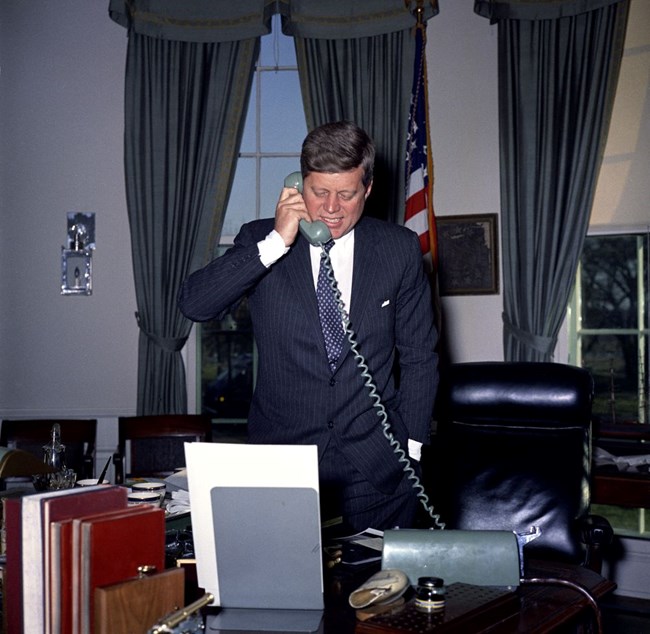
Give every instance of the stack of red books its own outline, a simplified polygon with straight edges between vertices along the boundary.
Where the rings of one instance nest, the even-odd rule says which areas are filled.
[[[128,505],[126,488],[117,486],[95,486],[28,495],[4,500],[6,539],[5,599],[4,604],[6,631],[10,634],[25,632],[36,634],[88,634],[94,632],[94,589],[137,577],[139,566],[150,566],[162,572],[165,561],[165,523],[163,510],[150,505]]]

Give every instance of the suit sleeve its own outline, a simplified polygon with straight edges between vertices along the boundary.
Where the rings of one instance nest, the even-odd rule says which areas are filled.
[[[435,328],[430,284],[425,273],[417,235],[413,234],[413,239],[408,247],[409,261],[399,295],[395,326],[399,365],[399,383],[400,403],[398,409],[412,439],[425,444],[429,442],[430,431],[434,405],[438,384],[438,356],[435,350],[437,342],[437,332]]]
[[[257,243],[260,238],[248,225],[244,225],[235,240],[234,246],[223,255],[189,276],[181,286],[178,298],[178,306],[182,314],[193,321],[200,322],[222,317],[247,294],[269,270],[261,263]]]

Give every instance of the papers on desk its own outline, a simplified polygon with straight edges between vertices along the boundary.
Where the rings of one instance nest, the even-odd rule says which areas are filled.
[[[597,446],[594,451],[594,459],[596,466],[609,466],[614,465],[619,471],[626,472],[647,472],[650,465],[650,454],[617,456]]]
[[[167,490],[172,492],[177,491],[189,491],[187,475],[187,469],[180,469],[171,475],[165,478],[164,481],[166,484]]]
[[[172,516],[190,512],[190,499],[188,487],[187,469],[181,469],[163,480],[166,485],[167,492],[171,493],[171,500],[166,501],[165,508],[167,516]]]
[[[167,515],[175,515],[188,512],[190,511],[190,503],[189,492],[187,491],[178,490],[178,491],[171,491],[171,500],[168,501],[165,508]]]
[[[369,528],[359,533],[335,539],[332,543],[327,545],[326,550],[330,555],[334,552],[340,552],[337,558],[340,558],[340,563],[347,565],[361,565],[381,560],[383,545],[383,532],[372,528]]]

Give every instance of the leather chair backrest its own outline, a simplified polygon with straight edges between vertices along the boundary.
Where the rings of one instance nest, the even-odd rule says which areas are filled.
[[[156,415],[120,417],[118,421],[118,450],[114,458],[117,462],[116,469],[122,471],[118,479],[126,477],[165,477],[173,473],[174,469],[185,466],[184,443],[195,441],[212,442],[212,424],[210,416],[186,414],[161,414]],[[124,459],[127,453],[127,441],[130,449],[130,462],[127,474],[124,470]]]
[[[529,556],[539,556],[579,562],[583,556],[580,534],[580,521],[588,511],[589,499],[591,407],[593,388],[591,376],[582,368],[552,363],[525,363],[486,362],[451,365],[442,382],[439,403],[438,442],[439,468],[433,486],[440,487],[440,510],[448,528],[525,531],[535,524],[541,528],[543,534],[525,548]]]

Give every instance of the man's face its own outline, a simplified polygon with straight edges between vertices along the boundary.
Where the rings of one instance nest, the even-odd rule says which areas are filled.
[[[333,239],[337,239],[346,234],[354,227],[359,220],[363,212],[365,201],[371,190],[372,182],[366,189],[362,182],[363,170],[360,166],[352,170],[338,173],[332,173],[310,172],[304,180],[303,198],[312,222],[318,220],[323,221],[331,231]]]

